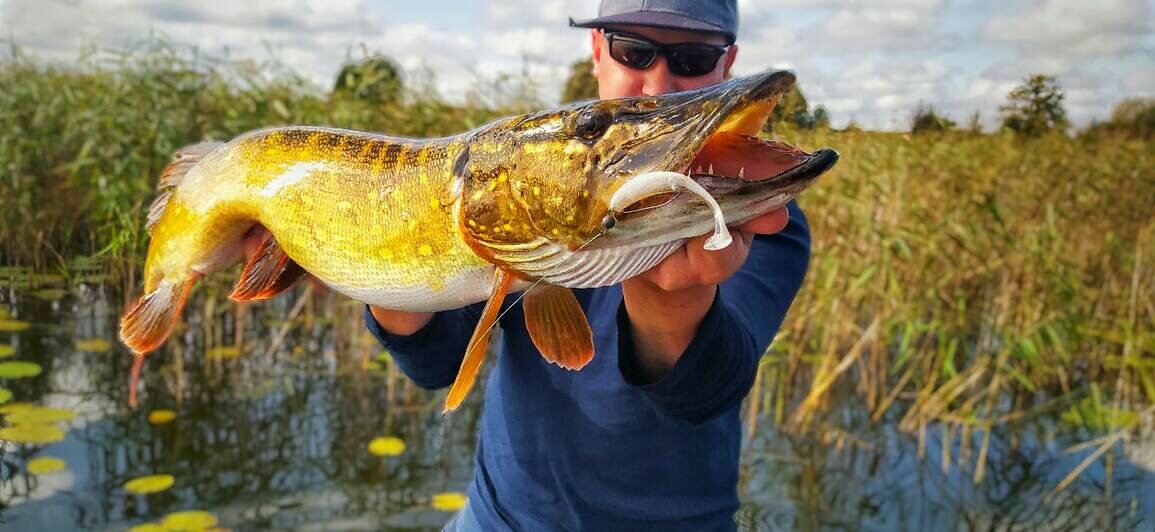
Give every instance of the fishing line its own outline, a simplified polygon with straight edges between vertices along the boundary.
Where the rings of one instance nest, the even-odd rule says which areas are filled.
[[[516,304],[522,300],[528,292],[540,284],[548,274],[543,275],[529,287],[522,291],[520,295],[505,309],[495,318],[487,333],[497,326],[500,321],[507,313],[513,309]],[[597,238],[606,234],[607,230],[603,228],[598,234],[596,234],[571,253],[577,253],[586,247]],[[464,356],[467,358],[475,346],[469,345]],[[555,266],[554,271],[565,263],[564,262]]]

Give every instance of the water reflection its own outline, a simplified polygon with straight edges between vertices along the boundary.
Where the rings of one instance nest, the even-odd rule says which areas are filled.
[[[235,529],[359,530],[380,528],[435,530],[450,514],[429,508],[433,493],[464,490],[472,474],[472,456],[479,411],[475,402],[447,420],[439,415],[440,395],[421,391],[402,377],[361,329],[360,306],[309,288],[248,308],[224,302],[227,287],[201,287],[185,312],[185,325],[164,352],[147,362],[139,410],[129,410],[126,400],[130,356],[117,344],[104,354],[76,350],[76,340],[115,337],[116,320],[125,295],[102,287],[81,285],[59,300],[40,299],[11,288],[0,297],[0,303],[34,325],[25,333],[0,333],[0,342],[16,345],[15,359],[38,361],[46,370],[38,377],[0,383],[13,391],[15,400],[77,410],[65,441],[44,446],[6,444],[0,474],[0,528],[16,530],[121,529],[180,510],[211,510],[224,526]],[[780,432],[763,416],[745,449],[741,489],[744,504],[738,520],[748,529],[946,530],[951,529],[1129,529],[1155,526],[1155,475],[1152,445],[1120,449],[1093,465],[1073,485],[1049,500],[1046,495],[1093,449],[1067,454],[1061,451],[1078,440],[1055,418],[1037,418],[1000,429],[990,437],[985,475],[974,483],[982,431],[965,436],[934,425],[922,435],[898,431],[898,416],[874,424],[849,393],[815,429],[802,435]],[[129,478],[164,472],[178,479],[171,490],[146,496],[128,494],[122,487]],[[68,462],[66,472],[37,476],[23,472],[27,459],[50,454]],[[365,446],[378,436],[398,436],[406,442],[406,452],[396,457],[374,457]],[[150,425],[146,415],[154,409],[174,409],[178,417],[169,424]],[[242,357],[206,360],[205,352],[223,346],[240,347]]]

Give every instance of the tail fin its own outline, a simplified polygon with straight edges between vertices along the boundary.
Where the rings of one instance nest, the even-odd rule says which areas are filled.
[[[155,290],[141,298],[136,305],[122,317],[120,325],[120,339],[134,352],[135,358],[130,383],[130,406],[136,407],[136,391],[145,354],[156,350],[168,337],[184,306],[194,281],[190,279],[182,282],[161,281]]]
[[[167,339],[184,305],[194,280],[190,280],[180,282],[161,281],[155,290],[141,298],[135,306],[122,316],[120,327],[120,338],[134,353],[141,355],[154,351]]]
[[[159,194],[150,206],[146,224],[146,228],[150,235],[165,209],[174,189],[179,186],[190,169],[194,167],[201,159],[222,145],[222,142],[202,142],[181,148],[175,154],[172,161],[163,170],[157,186]]]

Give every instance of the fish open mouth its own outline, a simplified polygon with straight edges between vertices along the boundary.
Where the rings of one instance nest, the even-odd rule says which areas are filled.
[[[781,207],[836,163],[839,156],[835,150],[824,148],[811,153],[783,142],[758,137],[782,95],[793,85],[795,77],[791,72],[777,71],[729,81],[722,84],[670,97],[681,99],[672,101],[667,114],[682,119],[682,124],[669,134],[670,156],[654,169],[634,176],[614,192],[609,201],[610,215],[616,221],[626,221],[675,202],[688,193],[713,211],[715,234],[706,244],[707,249],[721,249],[731,241],[725,227],[738,224]],[[729,198],[747,198],[748,205],[727,217],[719,203]],[[768,202],[754,206],[749,200],[763,198]]]

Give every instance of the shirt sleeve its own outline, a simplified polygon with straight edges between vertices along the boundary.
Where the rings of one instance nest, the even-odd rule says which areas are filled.
[[[464,356],[465,349],[484,307],[483,302],[455,310],[437,312],[429,323],[411,335],[404,336],[389,333],[383,329],[366,306],[365,317],[367,328],[390,353],[401,371],[422,388],[433,390],[450,386],[455,379]]]
[[[619,344],[619,367],[626,381],[641,388],[659,413],[696,424],[703,423],[739,405],[752,386],[761,356],[775,336],[804,278],[809,261],[810,239],[808,224],[800,208],[792,201],[788,206],[789,222],[784,230],[774,235],[757,235],[753,240],[747,260],[738,272],[720,286],[716,296],[685,352],[667,375],[652,383],[644,383],[639,376],[628,314],[623,303],[618,310]]]

